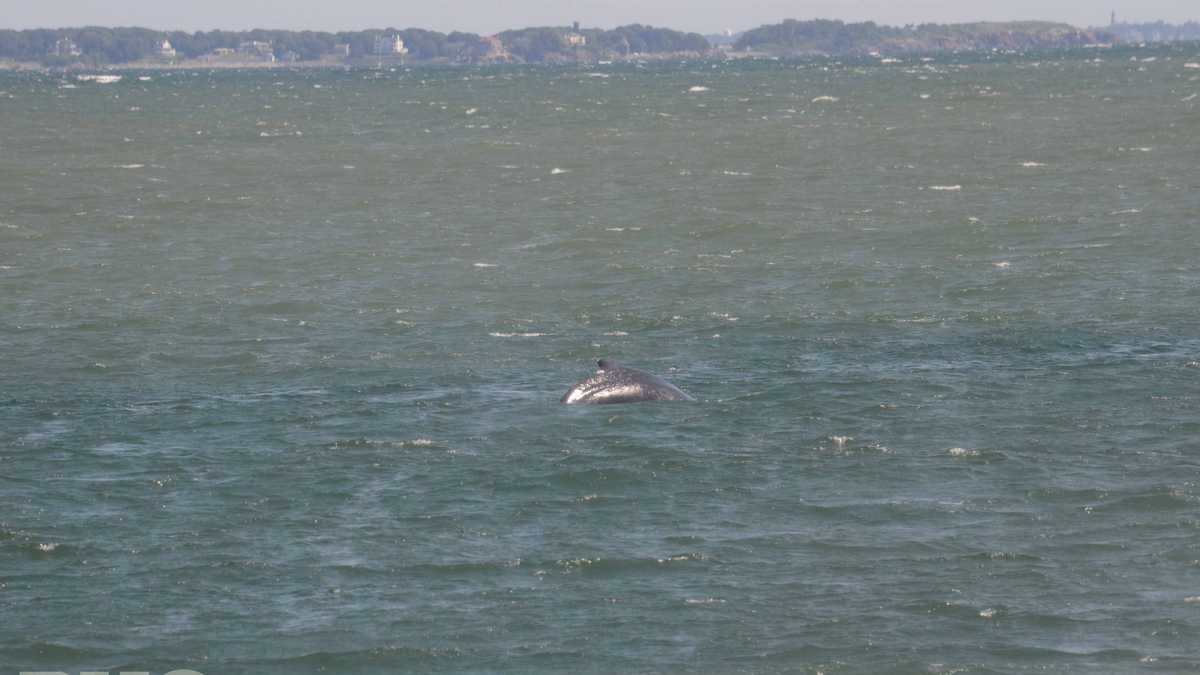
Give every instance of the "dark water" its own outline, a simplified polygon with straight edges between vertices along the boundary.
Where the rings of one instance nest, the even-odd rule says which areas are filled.
[[[205,673],[564,672],[1193,672],[1200,668],[1200,188],[1200,49],[1179,48],[898,63],[741,63],[579,69],[133,73],[110,85],[46,75],[0,74],[0,670],[195,670]],[[699,399],[698,403],[565,408],[556,399],[605,356],[663,375]]]

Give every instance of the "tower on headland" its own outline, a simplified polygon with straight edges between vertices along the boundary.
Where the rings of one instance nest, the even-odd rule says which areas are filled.
[[[587,45],[587,37],[580,33],[580,23],[576,20],[572,25],[572,29],[565,36],[568,45],[578,48]]]
[[[1114,9],[1111,13],[1110,18],[1110,26],[1115,26],[1116,24],[1116,14]]]

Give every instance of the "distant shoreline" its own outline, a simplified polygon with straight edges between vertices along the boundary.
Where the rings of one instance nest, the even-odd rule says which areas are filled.
[[[0,71],[80,72],[122,70],[167,70],[302,69],[525,64],[578,65],[623,62],[792,58],[908,58],[949,53],[1015,53],[1059,49],[1098,48],[1149,43],[1188,43],[1200,40],[1200,24],[1117,24],[1101,29],[1080,29],[1067,24],[1038,21],[908,25],[902,27],[828,20],[787,20],[741,32],[706,36],[650,26],[632,25],[606,30],[573,25],[516,29],[486,36],[456,32],[446,34],[420,29],[374,29],[336,33],[274,30],[189,32],[128,28],[91,27],[68,29],[0,30]]]

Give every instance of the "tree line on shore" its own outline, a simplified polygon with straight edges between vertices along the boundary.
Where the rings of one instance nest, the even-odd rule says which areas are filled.
[[[400,36],[409,58],[421,61],[469,61],[490,58],[520,62],[542,62],[578,58],[598,59],[610,55],[708,51],[709,43],[699,34],[632,24],[610,30],[543,27],[505,31],[497,36],[500,42],[479,35],[460,32],[443,33],[421,29],[380,29],[340,32],[269,30],[229,31],[159,31],[143,28],[90,27],[61,29],[0,30],[0,59],[57,66],[79,63],[96,66],[163,59],[163,41],[169,41],[177,59],[199,59],[219,49],[236,49],[249,42],[265,43],[279,61],[314,61],[330,57],[369,58],[378,54],[380,41]]]
[[[443,33],[415,28],[336,32],[271,30],[227,31],[157,31],[153,29],[92,27],[60,29],[0,30],[0,61],[35,62],[47,66],[99,66],[151,61],[199,59],[220,50],[237,50],[248,43],[256,45],[257,55],[273,56],[280,61],[360,60],[381,54],[381,47],[399,36],[409,59],[426,62],[491,62],[546,63],[674,54],[705,55],[716,49],[703,35],[635,24],[609,30],[572,27],[538,27],[510,30],[488,37],[462,32]],[[901,27],[830,20],[797,21],[791,19],[744,32],[724,46],[734,51],[783,55],[823,54],[836,56],[875,53],[895,54],[954,50],[1066,48],[1113,42],[1200,39],[1200,28],[1195,24],[1114,24],[1109,30],[1081,29],[1062,23],[1026,22],[909,25]],[[164,49],[164,41],[169,41],[172,51]]]
[[[1020,22],[985,22],[954,24],[924,24],[899,27],[880,25],[871,22],[853,23],[831,20],[802,21],[787,20],[778,24],[764,26],[743,33],[733,44],[733,49],[780,54],[810,54],[851,55],[872,52],[887,54],[912,53],[930,53],[938,51],[1004,49],[1018,50],[1079,47],[1091,44],[1117,41],[1115,35],[1103,31],[1078,29],[1068,24],[1030,21]]]
[[[1123,41],[1136,43],[1145,42],[1161,42],[1200,41],[1200,22],[1192,21],[1177,25],[1159,21],[1142,23],[1115,23],[1107,27],[1108,31],[1114,33]]]

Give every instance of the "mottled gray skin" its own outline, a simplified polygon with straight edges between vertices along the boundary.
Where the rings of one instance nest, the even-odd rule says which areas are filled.
[[[559,401],[565,404],[608,404],[650,401],[695,401],[692,397],[661,378],[646,372],[621,366],[607,359],[598,360],[599,369],[595,374],[572,387]]]

